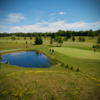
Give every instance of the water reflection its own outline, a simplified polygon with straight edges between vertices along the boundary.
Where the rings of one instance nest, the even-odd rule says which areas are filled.
[[[37,56],[40,54],[37,50],[36,52],[35,52]]]
[[[10,65],[16,65],[22,67],[37,68],[49,68],[50,66],[50,62],[47,61],[49,61],[47,57],[42,53],[37,51],[36,52],[30,51],[27,52],[27,51],[24,52],[12,53],[4,55],[2,55],[2,62],[8,61]]]

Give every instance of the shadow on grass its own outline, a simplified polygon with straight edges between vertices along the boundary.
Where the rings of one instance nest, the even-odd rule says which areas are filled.
[[[44,45],[42,44],[31,44],[34,45]]]
[[[46,46],[53,47],[63,47],[61,46],[56,46],[48,45]]]

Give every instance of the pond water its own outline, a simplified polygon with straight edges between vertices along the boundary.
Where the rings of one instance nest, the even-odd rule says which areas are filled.
[[[21,67],[36,68],[46,68],[50,67],[50,62],[48,58],[47,59],[47,55],[46,57],[43,53],[30,51],[24,51],[26,52],[21,52],[11,53],[3,55],[2,56],[2,61],[0,62],[5,63],[7,60],[9,63],[9,65],[15,65]]]

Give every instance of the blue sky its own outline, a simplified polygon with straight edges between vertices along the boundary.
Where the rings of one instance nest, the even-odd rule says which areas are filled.
[[[93,29],[91,30],[96,30],[100,29],[100,0],[0,0],[0,31],[1,33],[5,32],[9,33],[18,32],[26,32],[24,33],[31,32],[55,32],[59,30],[68,30],[77,31],[84,30],[82,31]]]

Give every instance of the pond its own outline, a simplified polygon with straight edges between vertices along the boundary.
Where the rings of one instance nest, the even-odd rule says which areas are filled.
[[[7,60],[9,63],[9,65],[15,65],[20,67],[35,68],[49,68],[51,64],[50,65],[50,60],[46,57],[48,56],[46,56],[42,53],[35,51],[37,52],[33,51],[35,52],[31,51],[26,51],[22,52],[11,53],[3,55],[2,56],[2,61],[0,62],[5,63]]]

